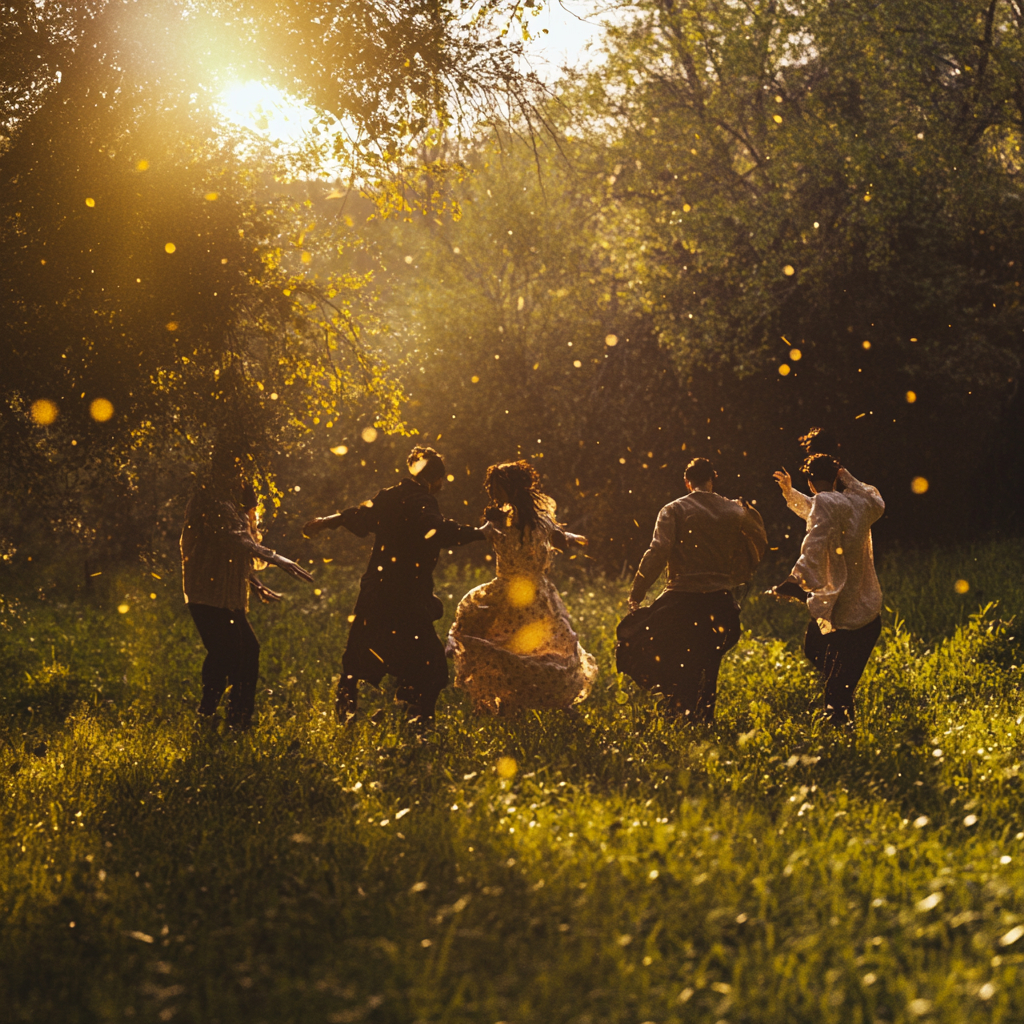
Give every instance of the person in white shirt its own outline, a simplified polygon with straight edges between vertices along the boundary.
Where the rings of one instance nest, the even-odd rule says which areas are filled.
[[[714,492],[715,470],[709,459],[695,458],[684,471],[688,494],[666,505],[659,514],[650,546],[642,559],[629,596],[630,616],[620,624],[617,660],[621,671],[627,671],[640,686],[662,693],[668,713],[711,724],[714,719],[718,670],[724,654],[738,641],[740,633],[739,608],[729,590],[749,582],[767,547],[767,538],[760,515],[742,499],[730,500]],[[645,595],[667,566],[667,587],[649,608],[636,615]]]
[[[788,472],[781,470],[773,474],[789,507],[808,523],[799,558],[786,582],[771,591],[778,597],[792,596],[805,600],[811,617],[805,637],[804,652],[821,674],[824,685],[824,709],[834,725],[854,723],[854,692],[881,631],[882,594],[874,568],[871,527],[883,514],[885,505],[877,489],[859,481],[828,454],[810,455],[801,468],[808,480],[812,498],[794,489]],[[845,488],[842,492],[836,490],[837,480]]]

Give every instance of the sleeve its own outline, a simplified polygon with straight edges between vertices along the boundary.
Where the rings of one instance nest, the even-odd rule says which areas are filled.
[[[252,557],[269,563],[276,557],[276,552],[260,544],[252,534],[247,516],[230,501],[221,501],[213,504],[205,512],[206,519],[213,533],[225,542],[229,547],[246,552]]]
[[[812,502],[812,498],[799,491],[792,487],[785,498],[787,504],[790,509],[802,519],[807,520],[810,513]]]
[[[877,488],[859,481],[845,468],[840,468],[839,479],[847,490],[866,499],[872,507],[875,514],[873,521],[880,517],[884,511],[885,504]]]
[[[332,523],[330,528],[335,528],[339,525],[343,527],[360,538],[364,538],[377,529],[379,522],[377,506],[378,495],[374,498],[359,505],[342,510],[336,517],[337,523]]]
[[[747,541],[752,561],[752,568],[756,568],[761,561],[767,549],[767,536],[762,517],[756,510],[748,505],[743,506],[747,514],[744,531],[744,535]]]
[[[800,583],[803,589],[813,592],[820,590],[826,585],[829,564],[831,521],[827,510],[822,503],[811,500],[807,523],[807,532],[802,543],[800,555],[791,573]]]
[[[425,494],[423,503],[417,510],[412,527],[426,539],[436,538],[441,547],[451,547],[460,546],[484,539],[484,535],[474,527],[461,524],[453,520],[446,519],[441,515],[436,500],[431,496]]]
[[[441,525],[437,530],[441,545],[451,547],[465,545],[485,538],[485,534],[476,528],[471,526],[460,524],[454,520],[442,519]]]
[[[655,583],[667,564],[670,552],[676,542],[676,529],[675,516],[668,505],[659,512],[651,543],[643,557],[634,579],[629,597],[631,601],[641,602],[651,586]]]

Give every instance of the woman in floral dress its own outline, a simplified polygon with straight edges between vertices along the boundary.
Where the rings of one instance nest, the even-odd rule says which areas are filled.
[[[586,698],[597,674],[596,660],[581,647],[557,588],[546,575],[555,549],[586,545],[586,538],[565,532],[555,521],[555,502],[539,491],[539,476],[531,463],[522,460],[490,466],[484,483],[493,504],[485,511],[487,533],[496,554],[496,578],[469,592],[461,601],[448,640],[448,651],[454,656],[456,672],[455,686],[468,692],[477,711],[510,715],[522,709],[566,709]]]

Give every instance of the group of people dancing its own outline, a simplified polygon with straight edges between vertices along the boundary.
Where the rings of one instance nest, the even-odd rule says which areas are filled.
[[[453,660],[455,687],[467,693],[476,712],[510,716],[526,709],[570,710],[587,698],[598,675],[597,661],[583,648],[549,570],[555,554],[588,544],[558,522],[555,502],[543,492],[537,470],[524,459],[490,465],[484,482],[489,501],[478,527],[442,517],[437,497],[448,477],[443,457],[431,447],[415,446],[407,457],[407,476],[360,504],[307,522],[303,532],[308,537],[341,527],[361,538],[373,536],[373,546],[352,615],[336,695],[337,720],[346,724],[357,716],[360,683],[380,688],[388,675],[395,680],[394,696],[418,728],[430,726]],[[629,612],[617,627],[616,663],[641,687],[659,696],[665,715],[708,725],[714,720],[720,661],[740,637],[740,610],[733,591],[749,584],[768,547],[762,518],[750,502],[717,494],[715,466],[706,458],[695,458],[684,468],[686,494],[663,507],[628,594]],[[820,451],[822,432],[814,430],[802,440],[808,453],[802,467],[809,494],[794,489],[789,473],[779,469],[774,476],[790,509],[807,522],[800,556],[787,579],[769,591],[775,598],[805,602],[810,616],[803,649],[822,677],[824,714],[837,726],[854,723],[854,692],[880,633],[881,594],[873,563],[871,527],[885,509],[878,490],[857,480],[833,455]],[[228,690],[227,725],[244,729],[252,723],[259,668],[259,644],[247,617],[250,590],[266,603],[282,598],[255,575],[270,564],[307,583],[313,576],[294,561],[263,545],[256,518],[257,496],[241,460],[225,450],[197,483],[187,504],[181,542],[184,598],[207,652],[203,667],[199,720],[216,724],[218,707]],[[478,542],[492,546],[496,577],[463,596],[445,642],[434,630],[445,609],[433,588],[433,574],[442,550]],[[649,591],[667,569],[665,589],[650,606],[642,606]]]

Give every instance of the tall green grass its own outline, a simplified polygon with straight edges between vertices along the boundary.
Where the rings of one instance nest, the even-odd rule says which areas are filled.
[[[329,565],[318,573],[319,597],[295,585],[284,605],[253,612],[263,649],[258,725],[246,735],[214,735],[193,725],[201,650],[172,582],[134,574],[108,580],[90,599],[7,595],[0,611],[0,1008],[0,1019],[18,1021],[336,1022],[569,1024],[1021,1021],[1024,1017],[1024,852],[1022,652],[1011,619],[1021,608],[1022,546],[1007,542],[964,551],[901,555],[884,566],[888,625],[859,690],[857,730],[833,732],[817,713],[818,686],[796,643],[801,611],[758,598],[761,580],[743,605],[748,632],[723,665],[715,730],[665,724],[652,700],[613,671],[614,625],[624,609],[625,584],[566,576],[562,588],[585,644],[601,661],[602,676],[580,716],[533,713],[511,721],[475,718],[456,692],[444,693],[436,732],[422,739],[408,730],[386,695],[367,694],[366,716],[342,731],[330,717],[331,679],[339,670],[355,578]],[[450,607],[480,574],[450,569],[437,587]]]

